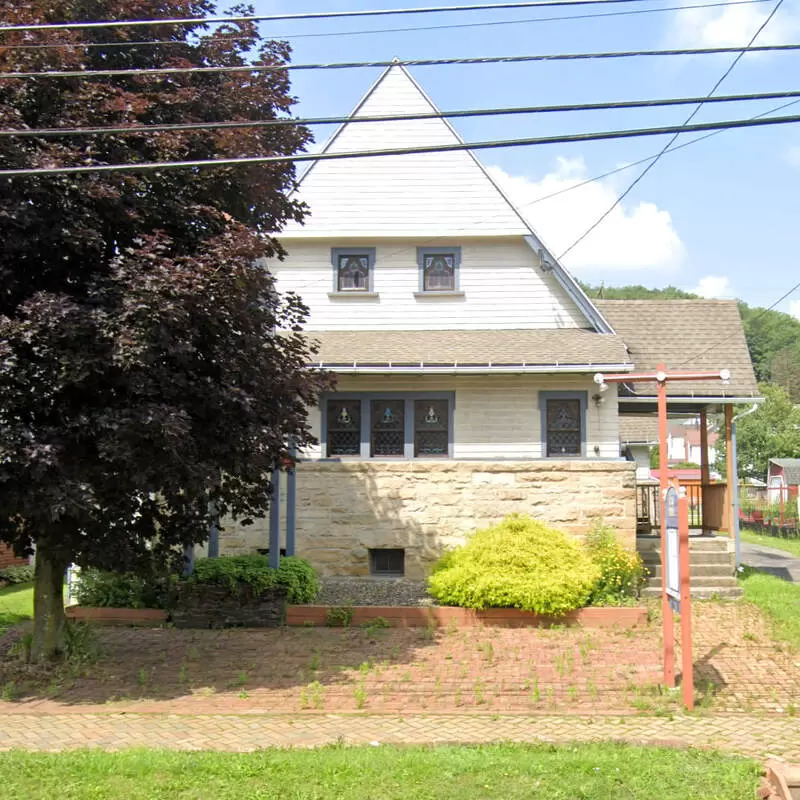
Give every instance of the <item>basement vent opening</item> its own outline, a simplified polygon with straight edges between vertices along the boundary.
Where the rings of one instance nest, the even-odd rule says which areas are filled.
[[[370,574],[382,576],[404,576],[404,558],[405,552],[403,548],[397,549],[369,549]]]

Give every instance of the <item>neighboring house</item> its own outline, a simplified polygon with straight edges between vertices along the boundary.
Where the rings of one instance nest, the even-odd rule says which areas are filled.
[[[636,525],[635,466],[620,456],[619,411],[654,413],[654,390],[646,384],[598,391],[593,375],[654,368],[661,359],[676,367],[707,344],[707,322],[722,339],[721,350],[688,364],[695,369],[711,363],[733,369],[731,386],[712,385],[695,399],[693,386],[670,387],[670,400],[693,409],[755,396],[757,390],[735,304],[702,300],[688,313],[685,304],[591,302],[496,184],[473,153],[462,151],[318,161],[300,179],[298,195],[312,210],[304,225],[291,223],[279,235],[288,257],[268,264],[281,291],[297,291],[311,310],[306,331],[320,345],[315,363],[336,374],[338,385],[310,415],[320,446],[304,453],[296,471],[297,501],[295,506],[297,554],[308,558],[322,574],[423,576],[445,548],[462,543],[469,532],[513,512],[528,513],[578,536],[601,516],[633,547]],[[404,68],[387,69],[322,151],[328,153],[461,143],[453,128],[442,118],[357,122],[360,116],[435,114],[435,106]],[[228,524],[220,539],[221,553],[247,552],[267,546],[267,520],[250,527]],[[651,333],[662,329],[665,351]]]
[[[767,497],[769,503],[779,503],[781,499],[786,500],[797,497],[800,489],[800,458],[771,458],[768,465],[767,488]]]
[[[687,420],[670,422],[668,429],[668,458],[670,462],[679,463],[688,463],[701,464],[701,427],[699,418],[694,417]],[[712,429],[708,431],[708,451],[709,463],[715,463],[717,455],[715,445],[719,438],[719,434]]]
[[[647,483],[656,480],[651,478],[650,454],[653,447],[659,444],[658,419],[650,415],[626,415],[619,419],[621,452],[627,460],[635,462],[637,483]]]

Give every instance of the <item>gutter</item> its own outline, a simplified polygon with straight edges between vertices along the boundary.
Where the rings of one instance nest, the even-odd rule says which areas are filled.
[[[447,365],[394,365],[390,363],[383,365],[360,365],[356,362],[351,364],[342,364],[318,362],[310,366],[342,374],[515,374],[593,373],[599,370],[630,372],[635,366],[631,364],[614,364],[610,365],[578,364],[533,365],[523,364]]]
[[[678,397],[668,396],[668,403],[687,404],[705,403],[728,404],[738,404],[749,403],[757,405],[764,401],[764,397],[742,396],[699,396],[680,396]],[[648,396],[634,396],[620,395],[620,402],[625,403],[632,403],[651,404],[657,401],[656,395]]]

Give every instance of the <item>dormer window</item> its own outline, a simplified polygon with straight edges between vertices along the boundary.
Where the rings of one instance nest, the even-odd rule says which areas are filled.
[[[334,271],[333,293],[372,294],[373,275],[375,260],[375,248],[334,248],[332,252],[332,263]]]
[[[460,248],[418,248],[418,262],[420,274],[420,293],[453,293],[459,290],[459,281]]]

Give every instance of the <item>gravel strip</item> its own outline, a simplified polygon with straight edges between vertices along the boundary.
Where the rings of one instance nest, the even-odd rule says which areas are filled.
[[[322,578],[320,591],[315,602],[319,605],[336,606],[428,606],[436,604],[426,593],[426,582],[397,578]]]

